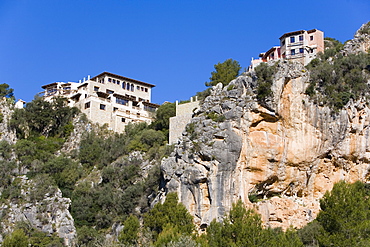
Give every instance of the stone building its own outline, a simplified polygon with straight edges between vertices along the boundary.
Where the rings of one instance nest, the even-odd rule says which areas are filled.
[[[151,102],[151,90],[155,85],[107,72],[104,72],[92,78],[89,77],[81,82],[57,82],[42,86],[44,90],[43,95],[46,100],[50,100],[55,97],[64,97],[68,98],[69,105],[79,108],[91,121],[102,125],[107,124],[108,128],[116,132],[122,132],[127,124],[131,122],[145,122],[150,123],[153,118],[153,113],[160,106]]]

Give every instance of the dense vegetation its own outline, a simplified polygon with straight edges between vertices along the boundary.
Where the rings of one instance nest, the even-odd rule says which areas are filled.
[[[255,71],[257,78],[258,85],[257,86],[257,99],[260,104],[264,104],[272,95],[272,92],[271,87],[273,83],[273,76],[276,72],[276,65],[270,66],[266,63],[262,63],[256,67]]]
[[[2,191],[0,198],[1,202],[11,201],[15,203],[21,203],[27,200],[38,202],[43,200],[46,194],[52,194],[59,188],[64,196],[72,199],[71,212],[76,224],[80,245],[92,246],[102,239],[115,222],[122,222],[131,214],[139,215],[147,211],[158,190],[160,176],[159,162],[163,156],[169,155],[173,148],[167,144],[168,140],[169,117],[175,116],[175,104],[168,103],[159,108],[154,122],[150,126],[145,123],[129,124],[122,134],[112,133],[104,127],[91,126],[85,117],[79,113],[78,109],[68,107],[66,99],[57,98],[53,101],[49,102],[37,97],[23,109],[15,109],[9,124],[19,138],[16,144],[12,145],[5,141],[0,141],[0,174],[2,178],[0,184]],[[73,120],[78,118],[81,126],[86,126],[87,130],[84,134],[78,149],[68,153],[59,153],[74,129]],[[11,242],[15,239],[27,239],[28,243],[33,244],[33,236],[30,232],[18,227],[12,235],[8,235],[6,240]],[[33,187],[27,197],[22,194],[23,186],[17,176],[25,174],[33,182]],[[35,234],[40,237],[37,241],[42,241],[48,244],[34,246],[48,246],[49,241],[54,242],[52,236],[43,236]],[[142,165],[146,166],[144,173]],[[8,94],[13,91],[8,89]]]
[[[168,103],[161,106],[156,113],[156,120],[150,125],[145,123],[129,124],[122,134],[112,133],[103,127],[87,128],[78,148],[70,152],[60,152],[74,129],[74,120],[79,119],[83,126],[87,121],[77,109],[68,107],[66,99],[58,98],[51,102],[44,101],[40,98],[36,98],[23,109],[15,109],[9,125],[17,134],[18,140],[14,146],[5,141],[0,141],[0,172],[1,202],[24,203],[23,189],[18,175],[26,175],[33,183],[34,187],[28,195],[32,202],[39,202],[48,194],[60,189],[64,197],[72,198],[70,210],[77,228],[79,246],[192,246],[196,247],[243,246],[370,246],[370,240],[370,191],[368,185],[358,182],[354,184],[338,183],[331,192],[326,194],[321,201],[321,211],[316,219],[301,230],[291,229],[287,230],[264,228],[260,216],[252,210],[247,210],[241,201],[236,202],[222,222],[212,221],[203,235],[196,234],[192,218],[175,194],[168,194],[164,203],[158,203],[150,209],[150,205],[159,189],[160,179],[159,163],[162,158],[170,154],[173,147],[167,145],[168,141],[169,118],[175,115],[175,104]],[[339,52],[344,45],[334,39],[327,39],[327,50],[307,66],[310,73],[310,84],[305,92],[314,100],[331,107],[336,110],[340,109],[350,100],[365,96],[368,89],[366,81],[369,76],[370,55],[366,54],[344,56]],[[24,223],[19,223],[12,234],[6,235],[2,246],[61,246],[61,241],[57,236],[45,234]],[[257,100],[264,104],[272,95],[271,86],[276,67],[263,63],[255,69],[257,80]],[[223,63],[215,64],[215,70],[206,85],[210,87],[221,83],[225,86],[240,73],[240,64],[229,58]],[[117,223],[124,226],[118,237],[118,241],[106,242],[105,235],[112,232],[112,226]],[[13,90],[6,85],[0,85],[0,95],[13,100]],[[208,118],[218,122],[223,121],[223,116],[209,114]],[[210,91],[209,89],[199,95],[206,96]],[[194,126],[188,125],[188,133]]]
[[[343,46],[338,40],[328,38],[326,43],[328,48],[317,58],[313,59],[307,67],[310,72],[310,84],[305,92],[317,103],[330,106],[333,110],[338,110],[344,107],[350,99],[357,100],[361,97],[367,96],[369,88],[367,81],[370,77],[369,69],[370,61],[370,54],[363,53],[355,54],[343,55],[339,52]]]
[[[315,220],[302,229],[298,231],[300,237],[303,243],[307,246],[370,246],[370,188],[369,184],[358,182],[351,184],[346,183],[342,181],[335,185],[331,192],[327,192],[320,202],[321,209],[322,209]]]

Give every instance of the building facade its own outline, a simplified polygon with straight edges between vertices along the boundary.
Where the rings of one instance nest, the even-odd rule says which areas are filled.
[[[106,124],[108,128],[116,132],[123,132],[125,127],[128,123],[143,122],[150,123],[153,119],[155,110],[160,106],[151,102],[151,90],[155,85],[107,72],[104,72],[92,78],[89,77],[81,82],[57,82],[42,86],[44,90],[43,96],[46,100],[50,100],[55,97],[67,97],[69,106],[74,106],[78,108],[93,122],[102,125]]]
[[[324,52],[324,35],[322,31],[316,29],[312,29],[307,31],[306,30],[302,30],[283,34],[280,38],[281,57],[286,59],[300,62],[304,65],[306,65],[320,52]]]
[[[303,64],[304,66],[308,64],[311,60],[315,58],[319,52],[324,52],[324,34],[321,30],[313,29],[307,31],[303,30],[296,31],[283,34],[280,38],[280,46],[275,46],[270,49],[266,52],[259,55],[260,59],[252,59],[251,65],[250,65],[248,71],[252,70],[262,62],[267,62],[272,60],[276,60],[285,59],[293,61],[297,61]]]

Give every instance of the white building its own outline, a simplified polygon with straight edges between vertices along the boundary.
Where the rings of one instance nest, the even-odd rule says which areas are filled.
[[[125,77],[107,72],[104,72],[90,79],[89,76],[86,81],[78,82],[57,82],[42,86],[45,91],[43,92],[45,100],[51,100],[52,98],[60,96],[68,98],[70,106],[74,106],[80,109],[91,121],[102,125],[107,124],[108,128],[116,132],[120,132],[124,131],[125,125],[131,122],[145,122],[150,123],[153,119],[153,114],[159,105],[151,103],[151,90],[155,85]]]

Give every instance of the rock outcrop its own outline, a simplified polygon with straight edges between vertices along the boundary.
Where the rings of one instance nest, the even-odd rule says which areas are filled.
[[[181,201],[191,213],[200,229],[206,227],[214,219],[220,220],[239,198],[247,205],[258,210],[266,226],[287,228],[291,226],[300,228],[315,218],[320,209],[319,200],[337,182],[341,180],[352,182],[358,180],[367,181],[370,167],[370,109],[366,100],[350,101],[342,111],[334,112],[325,106],[311,102],[305,91],[308,85],[309,73],[301,64],[284,61],[279,61],[271,89],[273,94],[270,100],[262,104],[255,101],[256,79],[253,74],[240,76],[225,87],[220,84],[214,87],[210,96],[206,98],[176,146],[174,153],[162,162],[161,167],[165,184],[164,189],[168,192],[176,191]]]
[[[34,188],[35,184],[32,180],[28,180],[26,176],[24,175],[17,177],[21,192],[19,196],[20,200],[7,203],[0,205],[1,224],[2,234],[7,234],[12,232],[17,222],[24,222],[30,226],[49,234],[55,234],[64,240],[64,244],[67,246],[74,246],[76,239],[76,229],[74,225],[74,221],[68,209],[72,201],[68,198],[62,197],[62,193],[58,188],[50,189],[50,193],[48,193],[40,200],[31,199],[33,192],[37,193]]]
[[[10,102],[12,100],[4,97],[0,101],[0,120],[1,118],[0,125],[0,140],[2,141],[6,141],[11,144],[14,144],[16,141],[16,135],[14,131],[10,129],[9,124],[9,122],[13,113],[14,109],[14,104]]]

